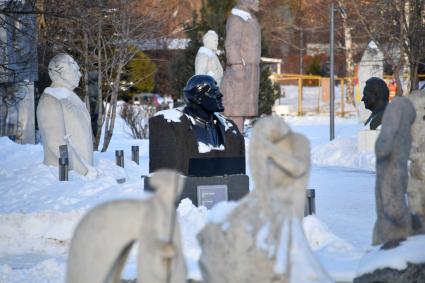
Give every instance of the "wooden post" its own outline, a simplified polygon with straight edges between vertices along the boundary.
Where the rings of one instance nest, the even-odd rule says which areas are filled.
[[[344,85],[345,79],[343,78],[342,77],[340,85],[341,97],[341,115],[343,118],[345,114],[344,111],[345,96]]]
[[[300,76],[298,79],[298,116],[302,115],[302,79]]]

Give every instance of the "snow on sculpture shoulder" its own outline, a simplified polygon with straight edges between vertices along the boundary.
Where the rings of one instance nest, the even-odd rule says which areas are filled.
[[[241,10],[236,8],[234,8],[231,10],[231,14],[237,16],[241,18],[245,21],[247,21],[251,19],[252,19],[252,17],[250,13],[246,11]]]
[[[169,109],[160,111],[154,114],[156,115],[153,116],[158,116],[162,115],[166,121],[167,120],[169,122],[173,122],[177,123],[181,122],[181,119],[180,119],[183,114],[183,107],[179,107],[177,108]]]

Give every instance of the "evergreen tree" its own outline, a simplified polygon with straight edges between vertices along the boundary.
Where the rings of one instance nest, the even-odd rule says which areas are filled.
[[[157,70],[156,66],[144,52],[138,52],[133,59],[129,62],[128,67],[128,77],[134,84],[132,87],[132,94],[139,92],[152,92],[154,88],[155,84],[154,78],[156,70]]]
[[[272,72],[269,66],[261,61],[260,66],[260,87],[259,94],[259,110],[258,115],[260,116],[264,114],[269,116],[272,112],[272,108],[275,101],[281,96],[280,87],[278,84],[274,84],[269,78]],[[268,45],[262,33],[262,47],[261,54],[266,57],[268,53]]]

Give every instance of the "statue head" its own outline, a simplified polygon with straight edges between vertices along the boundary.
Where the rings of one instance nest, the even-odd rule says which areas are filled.
[[[310,152],[308,140],[301,134],[294,133],[281,117],[275,116],[268,116],[258,120],[255,124],[252,131],[252,137],[250,141],[249,152],[249,156],[250,170],[257,190],[281,189],[293,186],[295,183],[307,185],[310,163]]]
[[[200,108],[207,113],[221,112],[224,111],[224,108],[222,100],[223,95],[220,91],[218,86],[214,78],[208,75],[195,75],[190,78],[187,83],[183,90],[184,94],[184,98],[186,105],[190,107],[193,106]]]
[[[209,30],[208,33],[207,31],[203,37],[203,44],[205,47],[214,51],[216,51],[218,47],[218,37],[217,33],[213,30]]]
[[[259,0],[237,0],[237,7],[238,7],[244,10],[257,12],[259,9]]]
[[[382,106],[388,104],[389,98],[389,90],[384,80],[376,77],[372,77],[367,80],[363,91],[363,95],[362,100],[365,104],[365,108],[374,111],[377,107]]]
[[[70,90],[74,90],[78,86],[81,76],[78,64],[75,61],[69,54],[62,53],[53,57],[50,61],[48,67],[48,72],[50,77],[52,81],[52,87],[61,87],[66,88]]]

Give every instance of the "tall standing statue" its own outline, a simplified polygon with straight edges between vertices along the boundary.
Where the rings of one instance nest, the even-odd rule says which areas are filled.
[[[412,212],[417,214],[421,220],[423,229],[425,230],[425,156],[425,90],[420,91],[418,90],[412,92],[408,97],[412,102],[416,110],[417,116],[411,130],[412,134],[412,147],[410,157],[411,162],[410,165],[410,173],[408,185],[409,207]]]
[[[376,163],[376,180],[375,191],[377,220],[374,227],[372,244],[376,245],[385,243],[387,247],[392,247],[412,233],[412,217],[409,211],[406,199],[406,194],[408,182],[408,161],[412,143],[411,127],[416,117],[415,108],[408,98],[404,97],[395,97],[386,109],[383,117],[381,130],[375,145]]]
[[[238,0],[236,7],[232,9],[231,15],[227,18],[225,47],[226,51],[226,60],[227,64],[222,83],[220,87],[224,95],[225,115],[235,122],[241,132],[243,132],[244,117],[258,116],[258,103],[259,91],[260,71],[259,67],[261,52],[261,30],[257,20],[251,13],[259,10],[259,0]]]
[[[218,36],[216,32],[210,29],[203,37],[203,42],[204,46],[200,47],[196,56],[195,63],[195,75],[203,74],[212,76],[214,78],[218,85],[220,85],[223,75],[223,69],[216,53],[218,46]]]
[[[255,124],[249,149],[250,153],[249,163],[256,188],[247,195],[222,223],[210,223],[197,235],[202,249],[200,264],[204,283],[219,283],[242,282],[246,283],[269,282],[303,283],[312,282],[333,282],[323,269],[311,250],[303,232],[302,221],[304,214],[305,190],[308,183],[310,167],[310,148],[308,140],[302,135],[292,132],[288,125],[279,117],[270,116],[260,120]]]
[[[51,86],[45,89],[40,99],[37,110],[37,118],[44,149],[44,164],[54,166],[58,166],[59,151],[59,145],[68,145],[69,165],[70,169],[84,175],[95,176],[98,174],[93,166],[93,149],[91,123],[90,116],[85,105],[77,95],[72,91],[78,86],[81,75],[79,67],[73,58],[66,54],[59,54],[50,60],[48,68],[49,75],[52,81]]]

